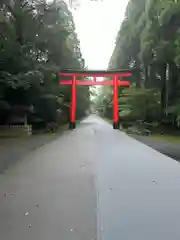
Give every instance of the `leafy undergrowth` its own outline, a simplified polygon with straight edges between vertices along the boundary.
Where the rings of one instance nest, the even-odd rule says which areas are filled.
[[[142,136],[146,136],[152,139],[158,140],[165,141],[173,143],[180,143],[180,135],[175,135],[172,133],[165,134],[155,133],[150,134],[150,132],[147,132],[146,129],[143,129],[145,131],[141,131],[143,130],[141,129],[136,128],[135,126],[132,126],[126,129],[123,128],[119,130],[126,132],[128,134],[133,134]],[[113,122],[112,120],[107,118],[103,117],[104,120],[109,123],[112,124]],[[157,132],[157,129],[156,130]]]

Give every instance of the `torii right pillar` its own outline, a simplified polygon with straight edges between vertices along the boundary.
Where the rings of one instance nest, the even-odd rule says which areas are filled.
[[[118,86],[125,86],[129,87],[130,86],[129,82],[122,82],[118,80],[118,75],[114,75],[113,78],[113,106],[114,104],[113,109],[113,129],[119,129],[120,125],[119,120],[119,113],[118,96]],[[126,74],[122,74],[121,76],[131,76],[131,73],[124,73]]]
[[[114,104],[113,113],[114,117],[113,115],[114,122],[113,120],[113,128],[115,129],[119,129],[119,114],[118,99],[118,77],[116,74],[113,79],[113,104]]]

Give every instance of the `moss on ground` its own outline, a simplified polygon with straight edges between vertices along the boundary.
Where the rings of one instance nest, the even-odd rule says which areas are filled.
[[[180,141],[180,136],[166,135],[157,134],[149,136],[154,139],[168,141],[168,142],[179,143]]]

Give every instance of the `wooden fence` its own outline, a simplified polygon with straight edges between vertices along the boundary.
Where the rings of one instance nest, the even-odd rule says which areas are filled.
[[[32,126],[30,125],[0,125],[0,137],[13,137],[30,136],[32,133]]]

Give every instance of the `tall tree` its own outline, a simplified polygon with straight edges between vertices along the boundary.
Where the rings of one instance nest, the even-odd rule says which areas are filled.
[[[18,105],[25,106],[34,110],[37,115],[47,121],[54,119],[56,110],[64,105],[69,107],[70,101],[70,89],[66,86],[60,86],[57,77],[57,73],[63,68],[76,68],[80,69],[84,68],[84,60],[81,54],[79,41],[76,32],[72,14],[64,1],[58,0],[48,3],[43,0],[18,0],[10,1],[1,1],[0,8],[0,32],[1,36],[0,45],[0,111],[4,116],[3,121],[6,121],[6,113]],[[89,102],[88,98],[89,94],[88,89],[82,88],[78,93],[78,101],[82,103],[82,98],[84,102],[80,109],[81,115],[83,115]],[[44,107],[39,103],[44,103]]]
[[[121,25],[117,35],[115,47],[109,62],[109,69],[136,68],[140,70],[131,78],[132,86],[136,88],[137,94],[134,91],[129,90],[131,94],[134,94],[134,100],[137,99],[137,95],[140,91],[141,96],[145,98],[147,89],[155,89],[158,96],[160,91],[161,118],[171,114],[177,119],[180,119],[178,116],[180,115],[179,95],[180,91],[180,81],[179,77],[180,71],[180,43],[179,32],[180,20],[179,16],[180,12],[180,0],[129,0],[127,6],[124,20]],[[144,94],[139,90],[139,88],[143,88]],[[152,94],[151,98],[156,99],[155,95]],[[133,108],[129,105],[127,97],[127,106]],[[110,97],[106,95],[106,100]],[[151,91],[147,93],[151,95]]]
[[[129,0],[126,10],[125,18],[122,24],[121,24],[119,32],[117,36],[115,48],[110,60],[109,65],[109,69],[120,68],[133,68],[135,67],[140,69],[139,74],[134,76],[133,80],[138,87],[157,88],[161,93],[161,107],[162,115],[167,114],[169,106],[176,103],[177,101],[179,90],[179,52],[179,28],[180,20],[179,16],[180,12],[180,0],[165,0],[161,1],[155,0]]]

